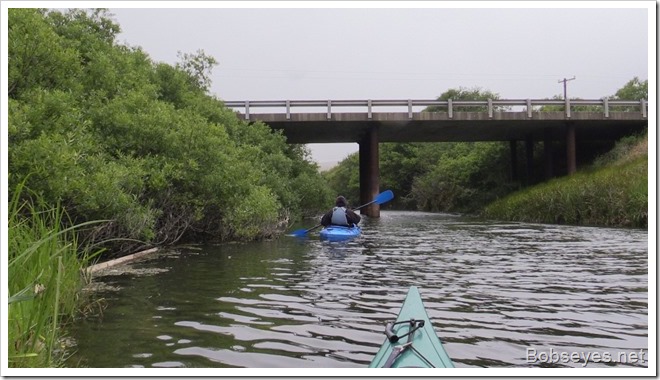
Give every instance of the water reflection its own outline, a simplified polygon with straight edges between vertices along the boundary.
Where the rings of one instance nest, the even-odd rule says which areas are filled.
[[[100,278],[106,285],[120,289],[99,292],[109,304],[101,318],[79,321],[72,332],[78,343],[78,353],[71,359],[92,367],[285,367],[289,368],[338,367],[366,367],[384,339],[383,325],[396,316],[409,286],[418,286],[437,333],[457,367],[521,367],[545,365],[527,362],[528,349],[541,350],[619,352],[648,348],[648,308],[647,231],[504,223],[493,224],[442,214],[382,212],[380,219],[365,219],[362,237],[342,242],[319,241],[314,234],[303,240],[289,237],[270,242],[177,248],[133,268],[140,270],[159,269],[152,274],[136,273],[110,275]],[[558,366],[581,367],[582,363],[554,363]],[[612,365],[593,362],[590,367]]]

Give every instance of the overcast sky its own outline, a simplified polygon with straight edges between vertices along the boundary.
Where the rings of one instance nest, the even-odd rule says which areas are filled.
[[[140,47],[154,60],[174,64],[179,60],[176,53],[194,53],[201,49],[220,63],[213,70],[211,92],[223,100],[434,99],[450,88],[477,87],[497,93],[503,99],[547,98],[564,93],[560,79],[576,77],[568,85],[568,96],[592,100],[611,95],[633,78],[649,79],[649,59],[655,59],[655,44],[649,45],[649,30],[655,31],[655,2],[567,2],[545,3],[546,8],[533,8],[536,2],[488,3],[410,2],[361,2],[362,9],[348,8],[353,2],[337,2],[323,9],[316,2],[260,3],[262,8],[245,9],[229,8],[222,2],[181,3],[142,2],[139,9],[109,7],[122,31],[117,42]],[[358,149],[357,144],[311,144],[314,159],[320,162],[337,161]],[[136,7],[133,2],[120,2],[121,7]],[[249,1],[232,5],[246,7]],[[204,7],[191,9],[191,4]]]

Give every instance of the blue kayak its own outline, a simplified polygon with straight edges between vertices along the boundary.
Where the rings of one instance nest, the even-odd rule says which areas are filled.
[[[344,226],[331,225],[324,228],[320,231],[320,238],[326,240],[334,241],[350,239],[361,235],[361,227],[353,225],[352,227]]]

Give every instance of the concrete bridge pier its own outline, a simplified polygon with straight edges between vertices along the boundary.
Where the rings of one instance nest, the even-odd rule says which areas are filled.
[[[511,161],[510,159],[511,173],[511,179],[512,181],[516,181],[519,179],[517,167],[518,166],[517,153],[517,141],[515,140],[511,140],[509,141],[510,151],[510,155]]]
[[[576,171],[576,136],[575,125],[571,122],[567,123],[566,136],[566,142],[567,164],[567,174],[570,175],[574,174]]]
[[[527,135],[525,139],[526,166],[526,182],[529,186],[529,184],[533,183],[534,173],[534,141],[532,135]]]
[[[378,126],[370,126],[366,134],[359,143],[359,171],[360,193],[360,204],[365,204],[371,202],[379,193],[379,153]],[[376,218],[380,217],[380,206],[375,203],[361,209],[360,213],[371,217]]]
[[[576,171],[576,132],[574,123],[567,122],[565,130],[565,139],[567,167],[567,175],[573,175]],[[552,130],[545,128],[543,138],[543,144],[544,150],[543,154],[544,166],[544,173],[546,180],[554,177],[554,161],[553,163],[554,150],[552,144]],[[533,169],[534,145],[534,141],[531,135],[528,135],[525,140],[526,162],[526,173],[528,184],[532,179],[534,174]],[[519,179],[516,168],[517,164],[516,140],[510,140],[511,161],[512,171],[511,175],[513,180]]]
[[[546,180],[553,178],[553,156],[552,135],[552,131],[548,128],[544,128],[544,139],[543,143],[544,151],[544,171]]]

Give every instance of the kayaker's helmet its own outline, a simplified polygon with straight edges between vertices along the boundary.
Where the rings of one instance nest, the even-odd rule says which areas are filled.
[[[345,197],[340,195],[336,199],[336,206],[339,207],[345,207],[347,206],[347,202]]]

